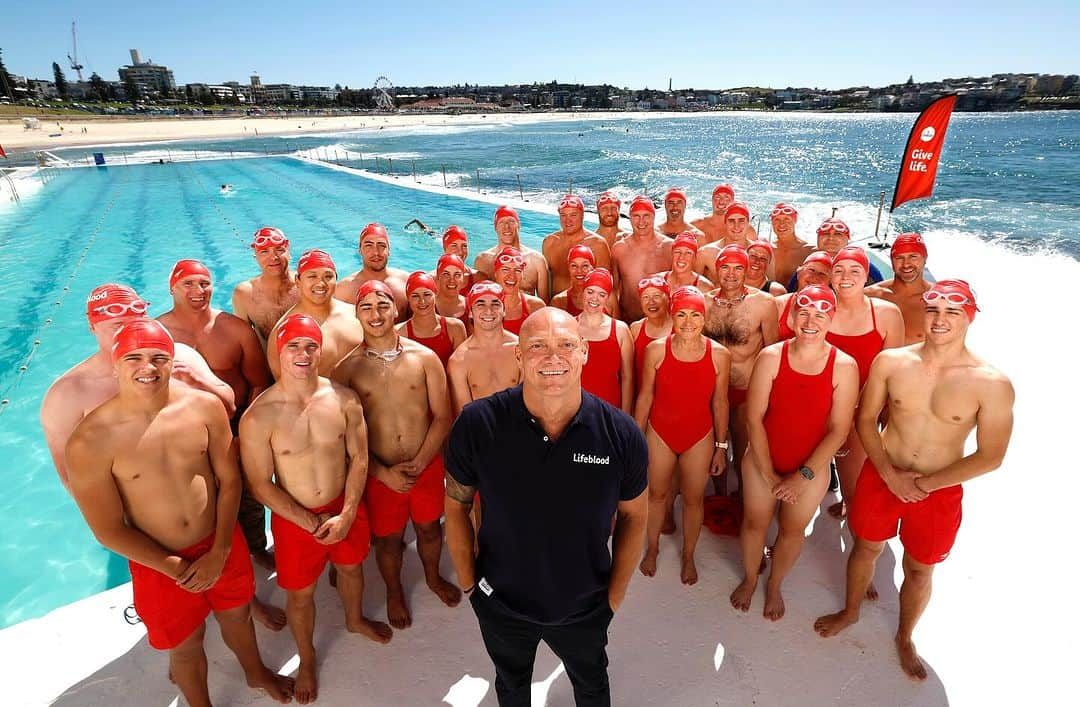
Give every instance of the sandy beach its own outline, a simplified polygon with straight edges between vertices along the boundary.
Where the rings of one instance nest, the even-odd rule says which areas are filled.
[[[240,138],[277,135],[291,135],[418,126],[478,125],[492,123],[525,123],[617,119],[632,115],[636,118],[658,118],[704,114],[690,113],[561,112],[557,113],[497,113],[460,115],[430,114],[260,117],[191,117],[117,118],[98,116],[83,117],[39,118],[39,129],[26,129],[21,118],[0,119],[0,143],[9,154],[43,149],[48,150],[82,146],[178,140]]]

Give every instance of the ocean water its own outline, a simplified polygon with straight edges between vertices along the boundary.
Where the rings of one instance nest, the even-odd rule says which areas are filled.
[[[22,205],[0,203],[0,395],[9,401],[0,419],[0,458],[6,459],[4,496],[0,503],[0,627],[29,618],[127,580],[126,565],[97,545],[54,475],[36,418],[41,396],[55,377],[93,351],[82,308],[86,292],[99,283],[116,279],[133,285],[151,301],[154,315],[170,308],[166,277],[173,261],[186,256],[205,259],[216,276],[215,306],[227,307],[232,286],[255,271],[246,237],[259,225],[276,224],[292,238],[294,258],[309,246],[329,249],[344,273],[359,268],[355,235],[367,221],[383,221],[394,235],[393,266],[428,267],[440,250],[432,238],[401,229],[413,217],[439,229],[457,222],[473,235],[473,253],[492,245],[491,204],[405,188],[415,179],[425,185],[447,185],[493,197],[522,195],[533,204],[550,207],[569,187],[588,198],[610,188],[625,198],[641,191],[658,197],[672,184],[688,188],[691,212],[704,213],[713,184],[728,180],[751,208],[762,234],[768,234],[767,210],[779,199],[795,203],[800,211],[798,230],[805,238],[834,208],[862,240],[873,237],[879,192],[891,189],[913,115],[706,115],[674,119],[623,117],[567,123],[422,127],[242,141],[207,141],[104,148],[109,163],[198,151],[201,157],[295,151],[386,173],[392,158],[397,187],[281,157],[69,170],[25,193]],[[983,312],[968,338],[1017,382],[1017,437],[1012,454],[1040,471],[1056,465],[1073,426],[1053,402],[1080,396],[1074,377],[1057,374],[1071,364],[1078,336],[1070,327],[1071,284],[1080,276],[1080,239],[1074,227],[1080,217],[1080,115],[1071,113],[954,115],[933,199],[903,205],[892,218],[888,231],[920,230],[930,243],[930,264],[937,276],[962,276],[974,282]],[[524,212],[523,239],[533,246],[557,224],[552,215]],[[1034,285],[1044,295],[1031,303],[1022,295]],[[219,195],[219,184],[234,184],[232,195]],[[76,149],[67,154],[77,159],[90,150]],[[22,376],[18,368],[33,354]]]

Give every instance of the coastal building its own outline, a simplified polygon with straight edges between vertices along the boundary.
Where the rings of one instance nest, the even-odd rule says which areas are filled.
[[[118,71],[121,83],[125,83],[130,79],[139,89],[143,96],[152,96],[172,93],[177,89],[173,73],[169,68],[163,65],[156,64],[150,59],[143,62],[138,49],[130,49],[132,64],[119,68]]]

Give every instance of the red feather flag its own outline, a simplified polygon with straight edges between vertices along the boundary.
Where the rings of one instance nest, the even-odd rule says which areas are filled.
[[[890,212],[907,201],[929,197],[932,193],[937,170],[949,120],[956,101],[956,95],[949,95],[935,100],[921,113],[913,126],[907,142],[891,205]]]

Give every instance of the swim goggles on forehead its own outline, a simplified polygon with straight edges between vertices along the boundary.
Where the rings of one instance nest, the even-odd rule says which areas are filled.
[[[97,314],[102,314],[111,317],[119,317],[129,315],[144,315],[148,309],[149,303],[141,300],[136,300],[130,303],[112,303],[95,308],[93,312]]]
[[[272,235],[260,235],[255,237],[252,244],[252,247],[257,250],[269,247],[287,245],[289,240],[278,234],[274,234]]]
[[[775,217],[779,215],[784,215],[793,216],[797,214],[797,212],[795,208],[791,206],[787,205],[778,206],[773,209],[771,213],[771,217]]]
[[[796,305],[800,308],[811,307],[822,313],[828,313],[835,308],[833,304],[827,300],[823,299],[816,299],[804,294],[800,294],[796,296]]]
[[[849,234],[849,229],[845,224],[836,222],[830,222],[822,225],[819,230],[819,235],[826,235],[832,233],[844,235]]]
[[[961,306],[975,306],[974,301],[964,294],[956,292],[941,292],[934,290],[928,290],[922,297],[923,301],[928,304],[935,302],[939,299],[943,299],[948,303]]]

